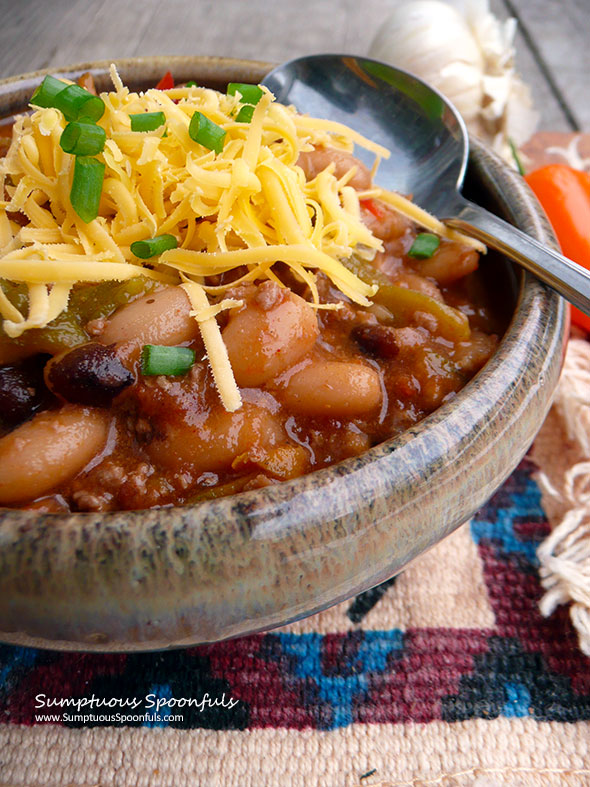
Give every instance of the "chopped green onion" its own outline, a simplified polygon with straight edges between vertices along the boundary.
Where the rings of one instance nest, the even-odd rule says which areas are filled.
[[[166,119],[164,112],[159,111],[157,112],[151,112],[135,114],[130,115],[131,126],[131,130],[135,132],[147,132],[155,130],[160,127],[165,123]]]
[[[247,104],[242,106],[235,119],[237,123],[238,122],[248,123],[251,122],[255,106]]]
[[[54,101],[56,95],[67,87],[66,83],[49,75],[47,75],[31,97],[30,102],[32,105],[45,108],[55,106]]]
[[[101,118],[105,110],[105,105],[103,101],[100,97],[93,94],[76,84],[71,84],[66,87],[55,95],[52,106],[61,111],[68,121],[72,121],[79,120],[83,118],[95,122]]]
[[[36,89],[29,102],[35,106],[46,107],[53,107],[61,111],[69,122],[84,119],[92,122],[97,122],[105,112],[105,105],[102,99],[76,84],[67,84],[61,80],[48,75],[44,79],[40,86]]]
[[[174,235],[165,234],[152,238],[133,242],[130,247],[131,252],[136,256],[142,259],[148,259],[161,254],[167,250],[177,248],[177,240]]]
[[[235,118],[236,122],[250,123],[252,119],[255,107],[252,105],[243,105],[238,113]]]
[[[185,86],[188,87],[197,87],[197,83],[194,81],[188,81]]]
[[[419,233],[416,237],[411,247],[408,252],[408,256],[418,259],[426,259],[431,257],[439,247],[440,243],[439,237],[431,233]]]
[[[229,83],[227,89],[227,95],[234,95],[239,92],[241,102],[245,104],[256,105],[263,95],[263,90],[257,85],[242,83]]]
[[[100,200],[105,169],[105,164],[94,158],[83,156],[77,156],[75,160],[74,171],[70,195],[70,199],[73,209],[84,222],[88,223],[96,218],[98,214]]]
[[[60,146],[65,152],[78,156],[94,156],[103,151],[106,138],[106,133],[103,128],[93,123],[82,122],[78,121],[73,121],[67,124],[60,138]]]
[[[191,368],[195,361],[196,353],[192,348],[182,347],[150,345],[145,345],[142,350],[141,363],[141,370],[144,375],[180,375],[184,374]]]
[[[205,116],[201,113],[197,111],[192,116],[189,127],[189,135],[192,140],[217,153],[222,152],[226,131]]]

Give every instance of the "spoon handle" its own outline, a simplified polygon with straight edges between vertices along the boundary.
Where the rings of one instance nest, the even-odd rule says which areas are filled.
[[[536,241],[521,231],[476,204],[464,201],[456,217],[444,221],[447,226],[460,231],[483,242],[488,246],[499,251],[531,272],[586,314],[590,316],[590,273],[569,259]]]

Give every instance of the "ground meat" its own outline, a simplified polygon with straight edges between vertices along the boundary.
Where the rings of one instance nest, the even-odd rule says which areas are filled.
[[[287,296],[287,290],[281,287],[275,282],[269,280],[261,284],[257,289],[256,295],[254,297],[254,302],[264,311],[269,311],[284,301]]]

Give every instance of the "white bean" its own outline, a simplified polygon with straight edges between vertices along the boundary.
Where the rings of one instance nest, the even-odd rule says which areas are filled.
[[[230,413],[220,408],[193,419],[162,421],[159,436],[148,445],[147,450],[152,460],[157,464],[175,472],[189,471],[196,476],[206,471],[217,472],[229,468],[235,458],[249,451],[260,451],[278,444],[285,436],[278,420],[267,410],[246,402],[238,411]]]
[[[367,204],[372,204],[378,215],[373,212],[361,202],[361,213],[364,224],[368,227],[375,236],[385,241],[391,242],[402,237],[412,225],[412,221],[394,210],[382,202],[372,200]]]
[[[296,363],[312,348],[319,334],[316,314],[306,301],[292,293],[283,291],[279,302],[268,309],[263,308],[254,296],[239,312],[233,314],[222,333],[236,381],[240,387],[253,387],[261,385]]]
[[[145,344],[174,346],[195,338],[200,334],[196,320],[190,316],[191,305],[186,292],[180,287],[167,287],[143,297],[119,309],[107,320],[104,328],[99,337],[100,341],[106,344],[117,343],[125,346],[130,353],[136,352]]]
[[[381,403],[382,393],[378,373],[371,367],[363,364],[351,362],[319,360],[307,365],[290,378],[282,394],[282,399],[287,406],[295,411],[305,415],[337,417],[351,417],[365,414],[373,410]]]
[[[338,179],[342,178],[351,168],[356,167],[356,171],[347,184],[358,190],[365,190],[371,188],[371,174],[368,168],[358,159],[348,152],[332,148],[324,148],[318,147],[312,151],[300,153],[297,163],[303,170],[307,180],[312,180],[333,162],[335,166],[334,176]]]
[[[479,256],[476,251],[458,243],[444,241],[430,258],[416,262],[415,267],[421,276],[433,278],[441,285],[447,285],[466,276],[476,270],[478,266]]]
[[[0,439],[0,504],[14,504],[34,499],[74,477],[97,454],[101,451],[106,443],[110,418],[106,411],[73,405],[68,405],[59,410],[43,412]]]

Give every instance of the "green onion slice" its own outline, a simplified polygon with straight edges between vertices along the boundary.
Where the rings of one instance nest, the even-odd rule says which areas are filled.
[[[251,122],[255,106],[247,104],[242,106],[239,111],[235,118],[236,122],[242,122],[247,123]]]
[[[438,236],[431,233],[419,233],[416,237],[411,247],[408,252],[408,256],[417,259],[426,259],[432,257],[432,256],[438,248],[440,244],[440,240]]]
[[[195,361],[196,353],[192,348],[182,347],[150,345],[144,345],[141,357],[141,370],[144,375],[180,375],[184,374],[191,368]]]
[[[45,108],[55,106],[54,101],[56,95],[67,87],[66,83],[49,75],[47,75],[39,86],[34,92],[30,100],[31,105]]]
[[[105,105],[103,101],[100,97],[93,94],[76,84],[72,84],[67,86],[55,95],[52,106],[61,111],[68,121],[72,121],[79,120],[83,118],[95,122],[101,118],[105,110]]]
[[[188,81],[185,86],[188,87],[197,87],[197,83],[194,81]]]
[[[73,209],[84,222],[88,223],[96,218],[98,214],[100,200],[105,169],[105,164],[94,158],[83,156],[77,156],[75,160],[73,179],[70,194],[70,198]]]
[[[67,124],[60,138],[60,146],[65,152],[78,156],[93,156],[99,154],[104,148],[106,137],[106,133],[103,128],[93,123],[78,121],[73,121]]]
[[[229,83],[227,89],[227,95],[234,95],[239,92],[241,102],[244,104],[256,105],[263,95],[264,94],[262,88],[257,85],[244,83]]]
[[[160,127],[165,123],[166,119],[165,115],[163,111],[159,111],[155,112],[151,112],[135,114],[130,115],[131,126],[131,130],[135,132],[147,132],[155,130]]]
[[[177,248],[177,240],[175,236],[169,234],[165,234],[152,238],[133,242],[130,247],[131,252],[136,256],[142,259],[148,259],[161,254],[167,250]]]
[[[189,127],[189,135],[191,139],[218,154],[222,151],[226,133],[226,131],[205,116],[201,113],[197,111],[192,116]]]

